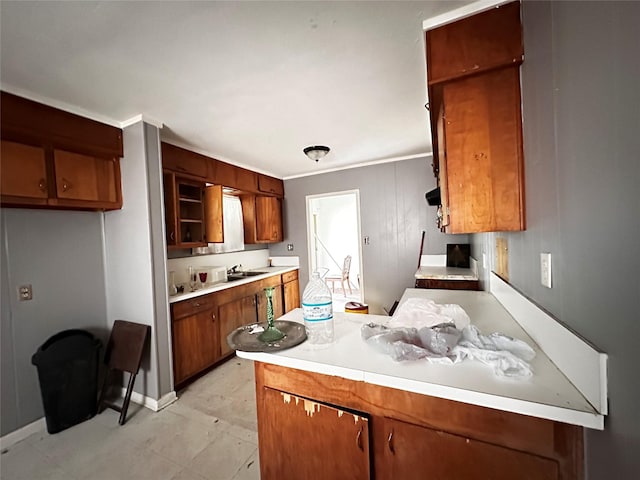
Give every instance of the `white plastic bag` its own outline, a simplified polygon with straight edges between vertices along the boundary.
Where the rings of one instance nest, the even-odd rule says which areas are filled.
[[[425,327],[430,327],[445,323],[452,323],[460,330],[470,324],[470,319],[466,312],[459,305],[453,304],[438,304],[432,300],[421,298],[409,298],[398,307],[388,323],[388,326],[392,328],[401,327],[410,327],[418,329]]]

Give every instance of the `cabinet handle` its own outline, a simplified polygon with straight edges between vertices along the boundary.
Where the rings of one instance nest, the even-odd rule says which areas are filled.
[[[363,427],[361,426],[357,434],[356,441],[356,445],[358,449],[363,450],[362,439],[362,437]]]
[[[173,231],[171,231],[170,236],[171,241],[175,241],[175,232]]]
[[[44,178],[41,178],[38,185],[39,189],[43,192],[46,192],[47,188],[46,187],[46,183]]]
[[[216,317],[215,313],[212,313],[211,318],[212,316],[212,321],[214,321],[215,323]]]
[[[391,453],[395,455],[395,451],[393,443],[393,431],[392,429],[387,439],[388,447]]]

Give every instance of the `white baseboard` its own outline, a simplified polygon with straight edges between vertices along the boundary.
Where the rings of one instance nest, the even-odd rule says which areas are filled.
[[[177,396],[175,391],[172,391],[157,400],[151,398],[143,395],[137,392],[133,391],[131,397],[131,401],[135,403],[143,406],[152,410],[156,412],[161,410],[172,403],[177,400]],[[122,388],[121,396],[123,399],[126,393],[126,388]]]
[[[607,401],[607,355],[597,350],[589,343],[560,323],[521,294],[495,274],[490,273],[490,290],[493,295],[522,327],[527,333],[600,414],[606,415],[608,410]]]
[[[33,434],[39,432],[46,430],[46,422],[45,417],[41,417],[41,418],[4,436],[0,437],[0,449],[5,450],[3,449],[9,448]]]

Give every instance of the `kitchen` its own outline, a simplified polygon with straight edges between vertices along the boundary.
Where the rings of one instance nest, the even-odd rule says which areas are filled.
[[[610,355],[609,376],[610,413],[604,431],[587,431],[585,456],[588,478],[632,478],[638,471],[636,453],[640,442],[633,399],[639,394],[633,367],[638,334],[634,300],[639,292],[634,251],[638,231],[637,162],[637,90],[637,33],[632,19],[637,17],[637,4],[577,4],[525,2],[523,9],[525,60],[522,69],[527,231],[503,234],[508,239],[511,283],[582,336]],[[156,326],[168,325],[167,301],[156,286],[166,283],[166,250],[152,240],[162,237],[161,186],[157,146],[161,137],[157,122],[146,120],[124,128],[124,156],[121,163],[124,210],[100,215],[84,212],[3,209],[2,314],[2,435],[36,420],[40,409],[36,381],[27,359],[48,335],[67,327],[71,318],[83,318],[81,328],[107,324],[113,318],[156,318]],[[361,193],[363,233],[371,236],[371,246],[363,250],[367,279],[367,301],[388,307],[412,282],[421,230],[427,230],[426,253],[439,254],[450,241],[435,228],[435,210],[424,202],[424,193],[436,187],[428,156],[364,167],[285,179],[284,241],[269,246],[270,256],[288,256],[287,244],[292,243],[300,260],[301,287],[306,280],[304,197],[311,194],[359,188]],[[159,401],[171,391],[167,328],[156,328],[157,348],[138,380],[149,398]],[[475,258],[486,254],[489,266],[495,265],[495,233],[469,235]],[[549,290],[539,284],[539,252],[553,251],[554,287]],[[32,282],[37,305],[15,307],[14,286]],[[397,219],[390,232],[379,228],[388,217]],[[487,283],[489,271],[479,262],[481,280]],[[420,127],[428,138],[423,106]],[[3,58],[7,44],[3,19]],[[3,59],[3,90],[7,81]],[[299,162],[310,161],[300,153]],[[24,331],[27,324],[34,334]]]

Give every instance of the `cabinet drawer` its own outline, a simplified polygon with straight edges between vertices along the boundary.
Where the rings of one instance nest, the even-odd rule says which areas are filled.
[[[287,272],[282,274],[282,283],[286,283],[298,279],[298,270],[293,270],[295,271]]]
[[[173,320],[196,314],[197,313],[211,309],[215,307],[214,294],[209,294],[172,304]]]

